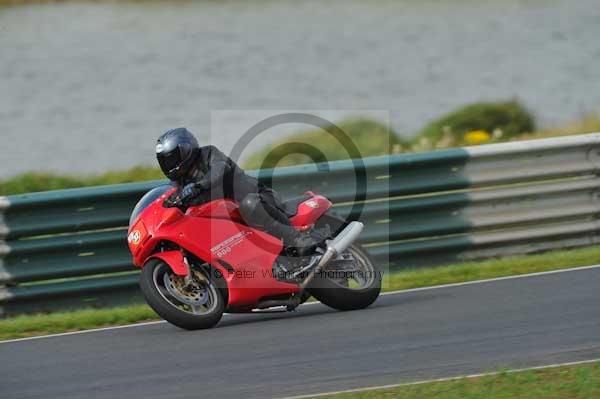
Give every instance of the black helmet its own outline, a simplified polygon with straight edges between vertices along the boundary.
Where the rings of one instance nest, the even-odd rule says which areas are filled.
[[[185,128],[176,128],[168,131],[163,134],[157,139],[156,152],[158,162],[163,172],[170,180],[175,181],[188,173],[193,164],[194,158],[199,149],[199,145],[194,135]]]

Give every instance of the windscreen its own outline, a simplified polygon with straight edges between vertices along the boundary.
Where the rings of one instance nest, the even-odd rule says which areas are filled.
[[[130,227],[136,220],[143,210],[151,204],[155,200],[168,191],[173,187],[167,184],[168,185],[162,185],[151,190],[144,195],[138,202],[132,212],[130,217],[129,224]]]

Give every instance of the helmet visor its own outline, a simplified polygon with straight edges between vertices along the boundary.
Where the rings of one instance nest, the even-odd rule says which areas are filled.
[[[180,166],[182,161],[179,149],[180,148],[176,148],[171,151],[167,153],[162,153],[157,156],[158,162],[164,174],[170,177],[173,171]]]

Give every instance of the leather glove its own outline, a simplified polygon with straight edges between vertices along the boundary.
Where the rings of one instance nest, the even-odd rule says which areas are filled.
[[[181,191],[181,201],[184,205],[188,203],[197,197],[201,194],[201,189],[195,184],[197,183],[190,183],[183,187]]]

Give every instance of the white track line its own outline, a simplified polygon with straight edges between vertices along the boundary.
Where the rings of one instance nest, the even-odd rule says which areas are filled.
[[[457,380],[465,378],[470,379],[489,376],[494,376],[503,373],[516,373],[526,371],[546,369],[569,366],[579,365],[600,362],[600,358],[587,360],[539,366],[527,368],[515,369],[504,371],[474,374],[468,375],[443,378],[396,384],[369,387],[320,393],[314,394],[285,397],[280,399],[299,399],[316,398],[333,395],[352,393],[357,393],[375,390],[396,388],[406,386],[420,385],[428,383],[443,382]]]
[[[464,282],[425,287],[385,292],[380,295],[383,296],[407,293],[455,287],[486,283],[506,280],[517,279],[572,272],[587,270],[591,269],[600,268],[600,264],[580,267],[533,273],[528,274],[516,275],[487,279]],[[164,323],[167,323],[163,320],[155,321],[116,326],[107,327],[78,331],[53,334],[30,337],[0,341],[0,345],[10,343],[49,338],[66,336],[82,334],[121,329],[146,326]],[[316,301],[306,303],[300,306],[308,306],[321,303]],[[229,316],[227,313],[225,316]]]

